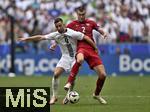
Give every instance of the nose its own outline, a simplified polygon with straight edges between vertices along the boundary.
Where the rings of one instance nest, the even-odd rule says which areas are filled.
[[[62,29],[60,28],[62,27],[57,27],[58,30]]]

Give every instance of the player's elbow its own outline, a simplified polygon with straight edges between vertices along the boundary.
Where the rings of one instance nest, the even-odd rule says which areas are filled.
[[[45,40],[46,38],[42,35],[38,35],[39,39],[38,37],[38,41]]]

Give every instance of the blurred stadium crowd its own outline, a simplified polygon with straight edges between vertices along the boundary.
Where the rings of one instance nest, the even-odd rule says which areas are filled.
[[[150,43],[150,0],[0,0],[0,44],[10,44],[10,20],[5,12],[9,12],[7,13],[15,18],[15,26],[14,30],[15,34],[15,38],[22,37],[27,37],[32,35],[41,34],[46,34],[55,30],[53,23],[53,19],[59,16],[61,16],[66,23],[68,23],[76,18],[75,9],[83,4],[87,6],[87,17],[96,21],[98,25],[106,30],[109,34],[109,39],[103,40],[105,39],[100,39],[96,38],[97,44],[118,43],[124,42],[135,43]],[[34,51],[38,51],[41,49],[47,49],[49,42],[45,41],[37,43],[31,43],[30,44],[24,43],[17,43],[18,51],[26,51],[30,46]],[[94,30],[94,37],[100,36]]]

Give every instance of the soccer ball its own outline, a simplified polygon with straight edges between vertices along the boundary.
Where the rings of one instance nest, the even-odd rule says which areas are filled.
[[[72,91],[68,93],[68,99],[70,102],[71,103],[77,103],[78,102],[80,97],[79,98],[79,94],[75,91]]]

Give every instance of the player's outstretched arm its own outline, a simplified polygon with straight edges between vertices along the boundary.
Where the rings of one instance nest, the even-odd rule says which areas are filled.
[[[88,43],[97,51],[97,49],[96,45],[88,36],[84,35],[83,40],[84,40]]]
[[[27,42],[34,41],[38,41],[45,40],[46,39],[44,35],[37,35],[29,37],[26,38],[26,37],[16,39],[21,42],[22,41]]]
[[[99,28],[98,31],[103,37],[104,39],[108,37],[108,33],[106,32],[101,28]]]

